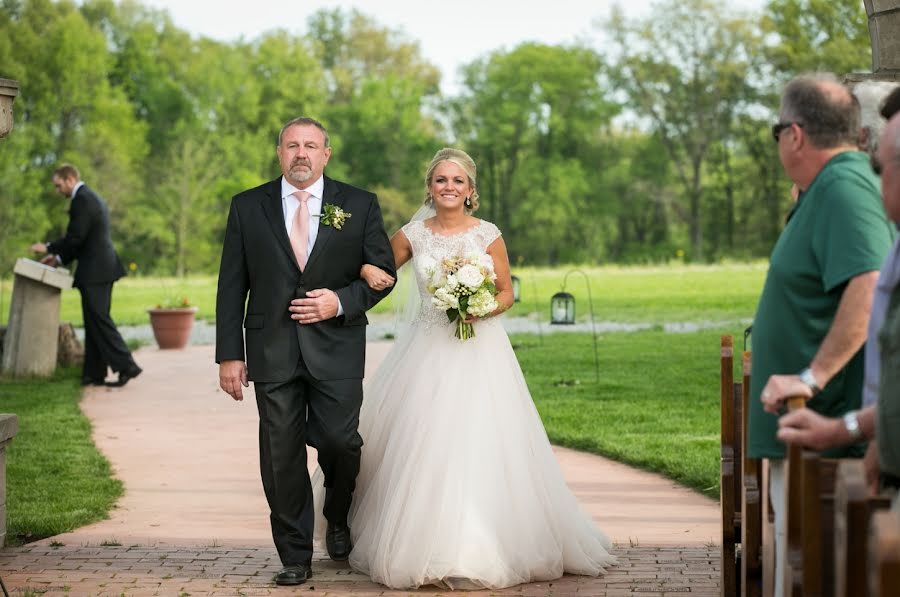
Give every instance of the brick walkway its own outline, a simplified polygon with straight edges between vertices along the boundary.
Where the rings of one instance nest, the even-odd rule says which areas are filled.
[[[398,596],[405,595],[442,595],[465,596],[467,592],[441,592],[433,587],[410,591],[391,591],[350,570],[346,565],[324,560],[314,561],[314,578],[297,588],[275,587],[270,579],[281,568],[275,550],[268,548],[177,547],[107,546],[65,546],[28,546],[0,551],[0,571],[12,595],[73,596],[234,596],[295,595],[322,596],[359,595]],[[479,591],[471,594],[532,597],[545,596],[614,597],[635,596],[640,597],[689,594],[713,597],[718,595],[718,550],[705,548],[643,547],[616,548],[620,563],[600,579],[570,576],[549,583],[534,583],[497,591]]]
[[[70,597],[159,595],[176,597],[258,595],[444,595],[437,587],[397,592],[371,582],[343,565],[316,559],[313,580],[295,589],[277,588],[270,580],[280,566],[272,544],[267,508],[259,480],[256,409],[251,387],[243,402],[234,402],[218,389],[211,346],[195,346],[182,351],[140,350],[136,358],[146,372],[123,388],[88,388],[80,406],[93,424],[95,443],[110,461],[126,492],[107,519],[37,543],[0,551],[0,575],[13,596],[57,595]],[[601,578],[567,576],[551,583],[535,583],[498,591],[480,591],[472,595],[578,596],[718,595],[719,551],[712,543],[719,538],[719,505],[662,477],[592,455],[554,447],[566,480],[584,509],[613,540],[620,563]],[[374,367],[386,351],[385,344],[369,345],[369,367]],[[445,593],[457,597],[467,592]]]

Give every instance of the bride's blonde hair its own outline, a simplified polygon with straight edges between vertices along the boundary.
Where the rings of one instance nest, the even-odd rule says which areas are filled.
[[[462,168],[468,177],[472,192],[469,198],[472,207],[466,207],[466,213],[470,214],[476,211],[479,206],[476,178],[476,166],[473,159],[466,153],[461,150],[453,148],[443,148],[436,153],[429,166],[426,172],[425,181],[426,192],[425,203],[428,204],[432,199],[429,190],[435,170],[439,163],[445,161],[449,161],[454,163]]]

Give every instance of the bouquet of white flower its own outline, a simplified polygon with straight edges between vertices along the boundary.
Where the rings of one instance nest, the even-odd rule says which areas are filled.
[[[496,276],[490,256],[484,253],[460,257],[447,258],[439,262],[427,256],[422,257],[418,263],[424,277],[428,281],[428,290],[432,295],[432,306],[446,313],[450,322],[456,322],[455,336],[463,341],[476,336],[472,324],[464,321],[467,315],[483,317],[494,311],[499,306],[494,297],[497,293],[495,284]]]

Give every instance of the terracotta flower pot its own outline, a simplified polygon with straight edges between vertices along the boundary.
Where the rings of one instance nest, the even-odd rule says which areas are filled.
[[[198,307],[184,307],[182,308],[158,308],[148,309],[151,324],[156,341],[160,349],[178,349],[183,348],[187,345]]]

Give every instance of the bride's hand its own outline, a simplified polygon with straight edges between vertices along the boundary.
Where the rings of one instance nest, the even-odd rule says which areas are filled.
[[[393,286],[395,279],[384,271],[378,267],[370,264],[364,264],[360,271],[360,277],[365,280],[370,288],[374,290],[381,290]]]

